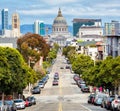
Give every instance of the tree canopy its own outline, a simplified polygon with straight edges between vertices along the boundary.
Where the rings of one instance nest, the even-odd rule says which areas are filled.
[[[18,49],[23,56],[26,62],[28,62],[30,56],[31,57],[34,59],[35,58],[34,62],[35,60],[35,62],[39,60],[41,55],[42,56],[44,57],[44,60],[47,56],[49,52],[50,47],[49,46],[46,42],[43,37],[37,34],[28,33],[26,34],[22,37],[17,40],[17,43]]]
[[[15,92],[22,93],[22,90],[26,87],[29,82],[32,83],[33,83],[37,80],[35,71],[33,70],[29,67],[28,66],[25,62],[23,58],[19,52],[15,49],[11,48],[6,48],[0,47],[0,91],[5,93],[7,94],[11,94],[9,93]]]

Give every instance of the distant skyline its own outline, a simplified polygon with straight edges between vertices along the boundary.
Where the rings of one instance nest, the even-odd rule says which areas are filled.
[[[44,21],[45,24],[52,24],[54,20],[57,15],[59,7],[60,8],[61,8],[62,13],[66,20],[68,24],[68,25],[72,25],[72,20],[75,18],[87,18],[98,19],[102,19],[102,23],[107,22],[111,22],[111,20],[113,20],[120,21],[120,0],[19,0],[0,0],[0,11],[5,8],[8,8],[9,12],[9,24],[11,24],[12,20],[12,14],[16,12],[19,14],[20,18],[20,23],[21,25],[26,24],[33,24],[35,20],[39,20]],[[0,15],[0,25],[1,23],[1,13]]]

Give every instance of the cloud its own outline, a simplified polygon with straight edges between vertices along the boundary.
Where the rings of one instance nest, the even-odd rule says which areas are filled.
[[[54,8],[50,9],[40,9],[26,10],[17,10],[17,12],[23,15],[41,15],[39,16],[46,15],[52,15],[57,13],[56,10],[57,12],[58,8]]]
[[[82,0],[39,0],[46,4],[51,5],[56,5],[60,6],[60,5],[73,3],[80,2]]]

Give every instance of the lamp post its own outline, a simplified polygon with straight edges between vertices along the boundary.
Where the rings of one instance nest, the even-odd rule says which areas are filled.
[[[31,85],[29,81],[28,88],[28,94],[31,94]],[[31,65],[31,57],[28,58],[28,63],[29,67],[31,67],[30,63]]]

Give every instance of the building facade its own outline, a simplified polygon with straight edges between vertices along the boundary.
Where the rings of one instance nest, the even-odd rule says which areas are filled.
[[[101,27],[102,23],[101,24],[101,19],[75,19],[77,18],[73,19],[73,36],[79,37],[78,36],[79,28],[82,26],[97,26]]]
[[[104,52],[103,51],[104,60],[107,56],[111,56],[115,58],[115,57],[120,56],[120,36],[118,35],[108,35],[107,37],[107,34],[104,38],[104,42],[103,46]]]
[[[117,21],[111,21],[111,23],[105,23],[105,35],[120,35],[120,23]]]
[[[19,15],[16,13],[15,12],[12,16],[12,37],[20,37],[20,22]]]
[[[79,30],[78,35],[80,40],[85,41],[102,41],[103,29],[101,27],[95,26],[82,26]]]
[[[43,21],[36,20],[34,23],[34,33],[37,34],[42,35],[40,36],[45,36],[45,25]]]
[[[4,34],[4,30],[8,30],[9,26],[8,28],[8,9],[4,9],[1,11],[2,17],[2,34]]]

